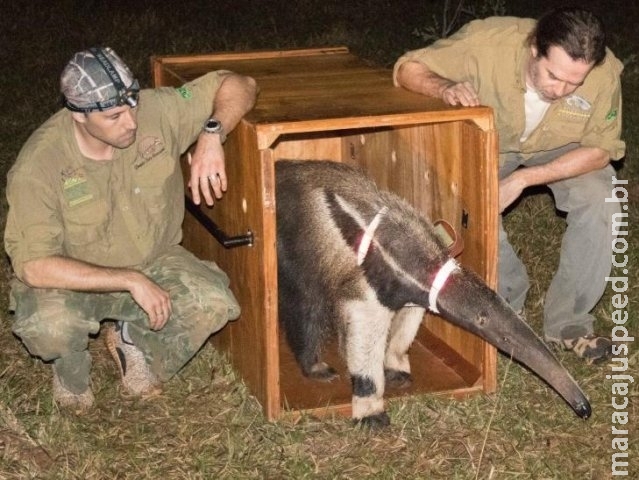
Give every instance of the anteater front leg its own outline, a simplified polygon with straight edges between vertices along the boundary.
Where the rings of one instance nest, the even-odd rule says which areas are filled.
[[[425,309],[420,307],[405,307],[398,311],[393,318],[390,329],[389,340],[384,362],[385,366],[385,380],[387,388],[408,388],[412,382],[408,351],[414,339],[423,319]]]
[[[352,383],[352,415],[353,419],[367,426],[374,428],[390,425],[390,420],[384,409],[384,354],[392,316],[392,312],[384,307],[378,302],[375,294],[372,290],[368,290],[367,298],[362,300],[352,300],[345,303],[342,309],[346,360]]]

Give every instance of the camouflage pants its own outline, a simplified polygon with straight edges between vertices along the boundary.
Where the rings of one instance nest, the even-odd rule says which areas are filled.
[[[12,281],[11,302],[15,312],[12,330],[23,342],[31,354],[45,361],[53,361],[56,372],[65,386],[76,393],[84,391],[89,385],[91,358],[87,350],[89,338],[99,332],[101,322],[106,319],[127,321],[129,334],[134,343],[143,353],[151,369],[161,381],[167,381],[198,351],[211,334],[219,330],[230,320],[236,319],[240,312],[238,303],[230,290],[228,276],[213,263],[200,260],[181,247],[175,246],[140,271],[170,293],[172,314],[164,328],[158,331],[150,330],[146,313],[138,306],[128,292],[104,293],[91,293],[52,289],[33,289],[17,280]]]

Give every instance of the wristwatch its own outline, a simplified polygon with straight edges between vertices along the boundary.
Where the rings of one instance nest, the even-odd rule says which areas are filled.
[[[211,118],[207,119],[202,128],[203,132],[210,134],[219,134],[222,145],[226,140],[226,135],[222,123],[214,117],[209,117]]]

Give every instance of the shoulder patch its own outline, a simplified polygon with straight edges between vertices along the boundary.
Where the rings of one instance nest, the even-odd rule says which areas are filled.
[[[613,109],[609,111],[605,118],[606,120],[607,121],[611,121],[617,118],[617,109]]]
[[[190,89],[186,86],[182,86],[177,88],[176,89],[182,98],[186,99],[190,99],[192,97],[192,93]]]

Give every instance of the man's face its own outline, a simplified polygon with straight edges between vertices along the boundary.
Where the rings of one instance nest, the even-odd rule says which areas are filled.
[[[100,141],[116,148],[123,149],[131,145],[136,140],[137,124],[137,108],[132,108],[126,105],[111,108],[107,110],[88,113],[85,117],[84,127],[91,136]]]
[[[526,78],[528,85],[534,88],[542,99],[548,102],[553,102],[572,94],[578,87],[582,85],[586,77],[593,67],[593,63],[586,63],[580,60],[573,60],[561,47],[553,46],[549,48],[546,57],[538,55],[537,49],[533,46],[531,50],[531,57],[529,61]]]

